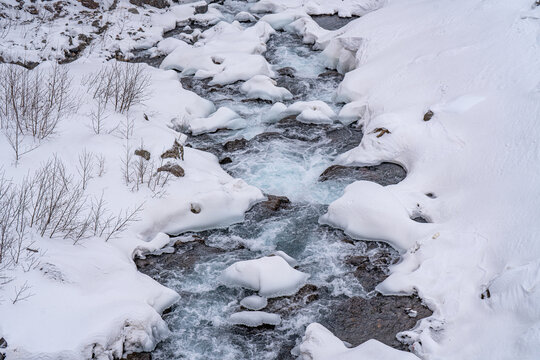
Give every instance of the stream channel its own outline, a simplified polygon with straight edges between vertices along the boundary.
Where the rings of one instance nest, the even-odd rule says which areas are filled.
[[[239,90],[239,83],[223,86],[209,86],[207,80],[183,76],[181,85],[220,106],[228,106],[247,120],[250,126],[241,130],[221,130],[215,133],[188,137],[189,145],[216,154],[227,172],[257,187],[270,196],[268,201],[257,204],[246,213],[244,222],[221,229],[175,234],[174,252],[148,256],[137,260],[139,270],[178,292],[182,298],[163,316],[171,330],[171,336],[160,344],[147,358],[167,360],[178,359],[231,359],[295,359],[294,349],[299,343],[307,325],[313,322],[320,322],[346,343],[354,346],[373,338],[400,349],[407,348],[396,339],[396,333],[412,328],[418,320],[431,314],[416,297],[381,296],[374,289],[387,275],[388,265],[400,261],[397,252],[383,243],[353,240],[339,230],[318,224],[318,219],[326,210],[329,203],[341,196],[346,185],[358,180],[369,180],[385,185],[397,183],[407,175],[398,165],[384,163],[378,166],[349,168],[330,167],[335,156],[358,145],[362,137],[361,129],[336,122],[330,125],[304,124],[291,117],[270,124],[262,122],[262,117],[272,106],[267,101],[247,100]],[[264,311],[279,314],[283,320],[280,325],[251,328],[229,323],[229,315],[244,310],[239,304],[240,300],[256,292],[250,290],[226,287],[218,282],[221,272],[236,261],[252,259],[273,254],[278,249],[298,260],[297,270],[310,274],[307,284],[292,296],[269,299]],[[285,105],[298,101],[323,100],[337,112],[342,105],[332,100],[343,75],[324,67],[321,54],[302,42],[301,38],[286,32],[277,32],[269,41],[264,55],[276,73],[278,86],[286,87],[295,97]],[[247,3],[226,1],[218,7],[226,15],[227,21],[232,21],[235,13],[246,10]],[[328,30],[342,26],[348,21],[331,15],[313,18]],[[191,23],[189,27],[206,29],[208,25]],[[180,36],[182,25],[168,35]],[[148,63],[158,66],[156,59],[148,59]]]

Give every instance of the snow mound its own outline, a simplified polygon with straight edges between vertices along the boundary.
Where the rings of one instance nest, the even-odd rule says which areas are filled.
[[[337,117],[336,113],[331,109],[329,105],[319,100],[313,101],[303,101],[297,102],[289,106],[283,115],[287,116],[296,115],[296,119],[301,122],[307,123],[320,124],[332,124]]]
[[[256,18],[251,14],[250,13],[245,11],[241,11],[235,15],[235,20],[241,22],[256,22]]]
[[[251,295],[241,300],[240,305],[250,310],[260,310],[266,307],[268,303],[267,299],[266,298],[255,295]]]
[[[388,187],[384,187],[376,183],[368,181],[358,181],[346,187],[344,195],[329,205],[327,213],[320,217],[319,223],[343,229],[347,234],[356,239],[381,240],[389,243],[398,250],[402,252],[406,250],[414,244],[415,238],[431,227],[430,224],[420,224],[410,219],[410,214]]]
[[[167,56],[163,61],[160,68],[181,71],[183,75],[194,75],[199,78],[211,78],[210,85],[224,85],[240,81],[246,81],[257,75],[265,75],[270,77],[274,75],[268,63],[262,55],[266,50],[265,44],[271,35],[275,32],[267,22],[259,22],[253,26],[244,29],[237,21],[231,23],[221,22],[202,33],[200,41],[193,45],[181,45]]]
[[[232,324],[239,325],[244,325],[250,327],[256,327],[267,324],[268,325],[278,325],[281,323],[281,319],[280,315],[259,311],[242,311],[231,315],[229,320]]]
[[[249,80],[242,84],[240,91],[247,95],[248,98],[253,99],[257,99],[268,100],[274,102],[278,101],[289,100],[293,97],[289,90],[282,87],[276,87],[276,81],[264,75],[256,75]]]
[[[290,266],[295,267],[298,265],[298,261],[293,258],[287,254],[283,251],[279,250],[280,251],[276,251],[272,254],[274,255],[282,257]]]
[[[280,102],[276,102],[278,103],[273,104],[271,108],[262,116],[262,120],[266,122],[270,123],[278,121],[284,117],[282,114],[286,111],[287,107],[286,105]]]
[[[289,116],[296,116],[296,120],[306,123],[319,124],[332,124],[337,117],[336,113],[332,109],[329,105],[322,101],[318,100],[312,101],[302,101],[296,102],[285,108],[283,104],[277,103],[272,107],[266,116],[266,121],[270,122],[280,120]]]
[[[194,118],[188,120],[189,128],[193,135],[197,135],[209,132],[214,132],[220,129],[239,129],[243,128],[247,125],[246,121],[242,118],[234,111],[226,107],[221,107],[211,115],[205,118]]]
[[[237,262],[225,269],[221,276],[221,282],[228,286],[239,286],[258,291],[261,296],[268,297],[290,296],[294,294],[303,286],[309,275],[292,268],[281,256],[270,256],[257,259]]]
[[[298,348],[301,360],[419,360],[419,358],[411,353],[394,349],[374,339],[369,340],[354,348],[347,348],[344,343],[323,326],[317,323],[312,323],[307,328],[301,343]]]

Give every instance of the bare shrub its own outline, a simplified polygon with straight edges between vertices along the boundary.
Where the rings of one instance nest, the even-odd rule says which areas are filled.
[[[18,288],[16,287],[14,288],[14,292],[15,294],[13,298],[11,298],[12,304],[16,304],[17,302],[26,300],[32,296],[34,296],[34,294],[30,292],[30,288],[31,288],[27,281],[22,286]]]
[[[105,162],[106,164],[105,156],[102,154],[98,155],[96,155],[97,163],[97,175],[98,177],[102,177],[105,173]]]
[[[81,182],[74,181],[73,177],[67,174],[64,164],[55,156],[40,168],[33,176],[28,176],[17,186],[7,179],[4,173],[0,171],[0,286],[8,283],[13,279],[8,275],[10,270],[19,267],[25,272],[38,267],[41,253],[34,245],[30,233],[43,237],[69,239],[75,244],[90,237],[100,237],[107,241],[119,235],[132,222],[137,221],[143,205],[114,214],[107,210],[103,195],[98,200],[86,196]],[[15,302],[24,299],[28,290],[23,287],[16,291]],[[91,154],[87,153],[81,159],[90,158]]]
[[[127,113],[126,114],[123,121],[118,125],[118,128],[120,135],[123,139],[129,140],[133,135],[135,124],[134,119],[129,115],[131,114]]]
[[[123,179],[126,185],[129,185],[132,181],[132,170],[133,154],[132,148],[128,140],[126,140],[126,144],[124,146],[124,153],[121,159],[121,163],[122,169]]]
[[[50,70],[45,72],[40,69],[28,70],[19,66],[5,66],[0,69],[0,128],[5,134],[15,153],[15,161],[19,160],[20,156],[36,148],[42,140],[54,133],[58,123],[63,116],[76,108],[76,100],[70,93],[71,78],[66,67],[56,64]],[[32,137],[31,142],[25,141],[25,137]]]
[[[115,217],[114,223],[108,228],[108,232],[105,241],[107,241],[117,236],[117,235],[125,230],[129,223],[134,222],[139,220],[138,216],[142,209],[144,204],[142,204],[131,210],[126,210]]]
[[[113,62],[104,66],[101,70],[87,77],[83,83],[86,85],[94,98],[105,105],[111,104],[117,112],[124,113],[128,111],[133,105],[141,103],[148,97],[150,81],[150,76],[144,72],[144,67],[140,64]]]
[[[90,117],[92,130],[93,130],[95,134],[100,134],[104,132],[107,133],[112,133],[119,126],[109,127],[106,126],[106,121],[109,117],[106,113],[105,105],[101,102],[97,100],[97,106],[91,110]]]
[[[78,159],[78,165],[77,170],[81,178],[81,182],[83,190],[86,190],[89,180],[93,178],[94,174],[94,156],[91,152],[90,154],[85,148],[82,153],[79,154]]]
[[[163,166],[163,158],[160,159],[157,166],[154,160],[150,158],[150,153],[148,152],[148,158],[138,155],[134,158],[134,154],[141,154],[143,153],[144,146],[142,142],[140,148],[135,151],[134,152],[128,140],[127,139],[124,148],[124,153],[121,159],[123,179],[126,185],[130,185],[132,191],[139,191],[144,184],[152,191],[154,197],[162,196],[164,193],[164,189],[170,178],[170,173],[167,173],[156,171],[159,167]]]

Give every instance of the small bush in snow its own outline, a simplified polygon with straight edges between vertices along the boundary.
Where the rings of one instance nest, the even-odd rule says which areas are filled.
[[[25,272],[38,265],[37,255],[39,251],[33,247],[32,238],[38,236],[42,237],[68,239],[75,244],[83,239],[91,237],[101,237],[106,241],[117,236],[121,232],[125,230],[129,223],[138,220],[138,215],[142,209],[142,205],[130,210],[126,210],[114,215],[107,209],[103,196],[99,199],[90,198],[85,194],[82,183],[74,180],[67,172],[63,163],[56,157],[48,162],[33,175],[25,178],[18,186],[6,179],[4,174],[0,174],[0,286],[10,281],[4,272],[20,265]],[[81,157],[83,165],[92,155],[86,152]]]
[[[55,64],[48,72],[40,69],[28,70],[20,66],[3,66],[0,70],[0,128],[4,133],[15,153],[15,161],[19,160],[20,156],[36,148],[42,140],[53,134],[60,119],[66,114],[75,109],[76,102],[70,91],[71,78],[66,67]],[[30,141],[24,139],[27,137],[33,137]]]
[[[125,113],[134,105],[138,104],[145,100],[148,96],[150,81],[150,76],[144,73],[144,69],[141,64],[137,64],[116,62],[113,62],[105,66],[99,71],[91,75],[85,79],[84,83],[88,88],[94,99],[105,106],[112,104],[116,112]]]

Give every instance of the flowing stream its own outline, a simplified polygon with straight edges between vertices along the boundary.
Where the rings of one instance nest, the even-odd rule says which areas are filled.
[[[318,218],[326,211],[327,205],[341,195],[345,186],[358,179],[376,181],[384,185],[400,182],[406,174],[398,165],[389,164],[373,167],[342,170],[319,177],[331,164],[335,156],[358,145],[363,135],[359,129],[336,123],[332,125],[303,124],[290,117],[273,124],[265,124],[260,118],[272,105],[263,101],[247,101],[239,91],[239,83],[216,88],[208,85],[208,81],[183,77],[183,86],[214,102],[218,106],[228,106],[249,121],[249,128],[235,131],[222,131],[188,138],[191,146],[215,153],[226,171],[271,195],[283,196],[289,199],[271,197],[269,201],[258,204],[246,214],[245,222],[224,228],[194,233],[177,234],[173,253],[149,256],[137,262],[139,269],[180,294],[182,299],[164,316],[171,330],[171,336],[152,353],[152,359],[294,359],[294,348],[299,342],[307,324],[320,322],[353,346],[373,337],[396,347],[404,348],[395,338],[396,333],[414,326],[416,319],[406,315],[410,308],[426,317],[427,311],[416,298],[382,297],[373,291],[376,284],[385,278],[388,264],[398,261],[398,254],[385,244],[352,240],[341,231],[317,224]],[[294,296],[270,299],[264,311],[276,313],[282,316],[281,325],[250,328],[231,324],[228,319],[233,312],[241,311],[240,300],[254,292],[249,290],[228,288],[220,284],[218,278],[222,271],[234,262],[270,255],[279,249],[298,260],[298,270],[310,274],[307,284]],[[332,98],[343,76],[325,68],[320,53],[313,50],[296,36],[285,32],[277,32],[268,42],[265,56],[278,75],[277,83],[291,91],[295,98],[286,104],[302,100],[323,100],[337,112],[341,105],[334,102]],[[246,3],[226,1],[221,7],[228,19],[246,8]],[[329,27],[345,24],[343,19],[323,17],[320,23]]]

